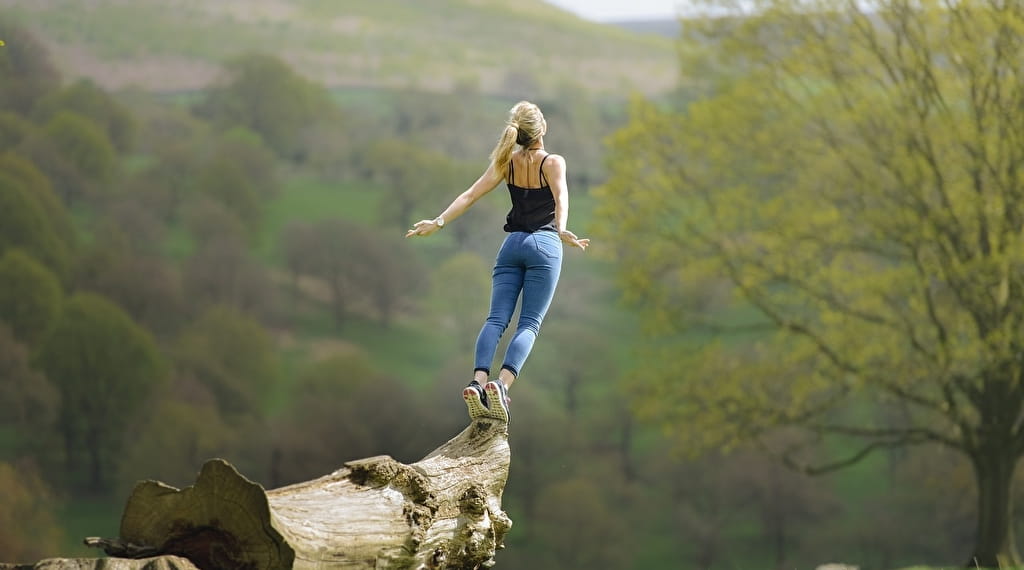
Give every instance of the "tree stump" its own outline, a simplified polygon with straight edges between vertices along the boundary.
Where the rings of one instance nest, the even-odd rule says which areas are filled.
[[[194,485],[180,490],[156,481],[141,481],[131,493],[123,514],[118,539],[86,539],[87,544],[103,548],[109,556],[133,558],[174,555],[186,558],[201,569],[261,570],[318,568],[447,570],[489,568],[512,523],[500,506],[510,462],[506,422],[479,418],[452,439],[416,463],[407,466],[386,455],[348,462],[334,473],[312,480],[268,491],[239,474],[228,462],[216,458],[205,463]]]

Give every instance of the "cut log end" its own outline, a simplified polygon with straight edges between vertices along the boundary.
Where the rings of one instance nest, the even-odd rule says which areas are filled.
[[[134,558],[174,554],[188,559],[203,569],[355,568],[470,569],[491,567],[512,522],[500,506],[510,462],[506,423],[478,418],[463,431],[416,463],[407,466],[385,455],[347,462],[340,470],[320,478],[269,491],[242,476],[227,462],[216,458],[204,464],[195,484],[182,491],[153,480],[138,483],[124,510],[119,539],[87,539],[87,543],[117,557]]]

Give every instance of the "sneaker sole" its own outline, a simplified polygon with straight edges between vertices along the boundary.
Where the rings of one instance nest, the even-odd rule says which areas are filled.
[[[491,402],[491,407],[488,411],[488,417],[490,417],[508,423],[510,419],[510,416],[504,394],[500,387],[494,382],[488,382],[485,387],[489,402]]]
[[[477,419],[481,417],[488,417],[489,411],[482,403],[479,392],[473,388],[468,387],[463,390],[463,398],[466,403],[468,412],[471,419]]]

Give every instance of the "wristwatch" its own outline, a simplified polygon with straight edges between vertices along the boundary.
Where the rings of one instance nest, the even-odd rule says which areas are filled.
[[[434,222],[438,227],[439,228],[443,228],[445,224],[445,220],[444,220],[443,216],[439,216],[433,220],[433,224]]]

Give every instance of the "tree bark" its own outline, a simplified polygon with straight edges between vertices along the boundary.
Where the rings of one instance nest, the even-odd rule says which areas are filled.
[[[971,458],[977,480],[978,498],[978,522],[975,551],[972,557],[967,563],[967,567],[997,568],[1016,567],[1020,561],[1013,531],[1013,501],[1012,494],[1013,476],[1018,458],[1013,451],[1013,445],[1000,446],[994,445],[989,449],[979,451]]]
[[[478,418],[461,433],[416,463],[407,466],[385,455],[348,462],[341,469],[320,478],[268,491],[240,475],[229,463],[218,459],[207,461],[193,486],[180,490],[155,481],[140,482],[133,491],[123,512],[119,539],[87,539],[87,543],[103,548],[108,555],[133,558],[170,554],[186,558],[202,569],[263,569],[308,568],[452,570],[493,567],[495,555],[512,523],[500,506],[510,461],[506,422]]]
[[[161,556],[152,558],[140,559],[77,558],[75,559],[57,558],[43,560],[35,564],[0,564],[0,570],[198,570],[196,566],[186,559],[174,556]]]

